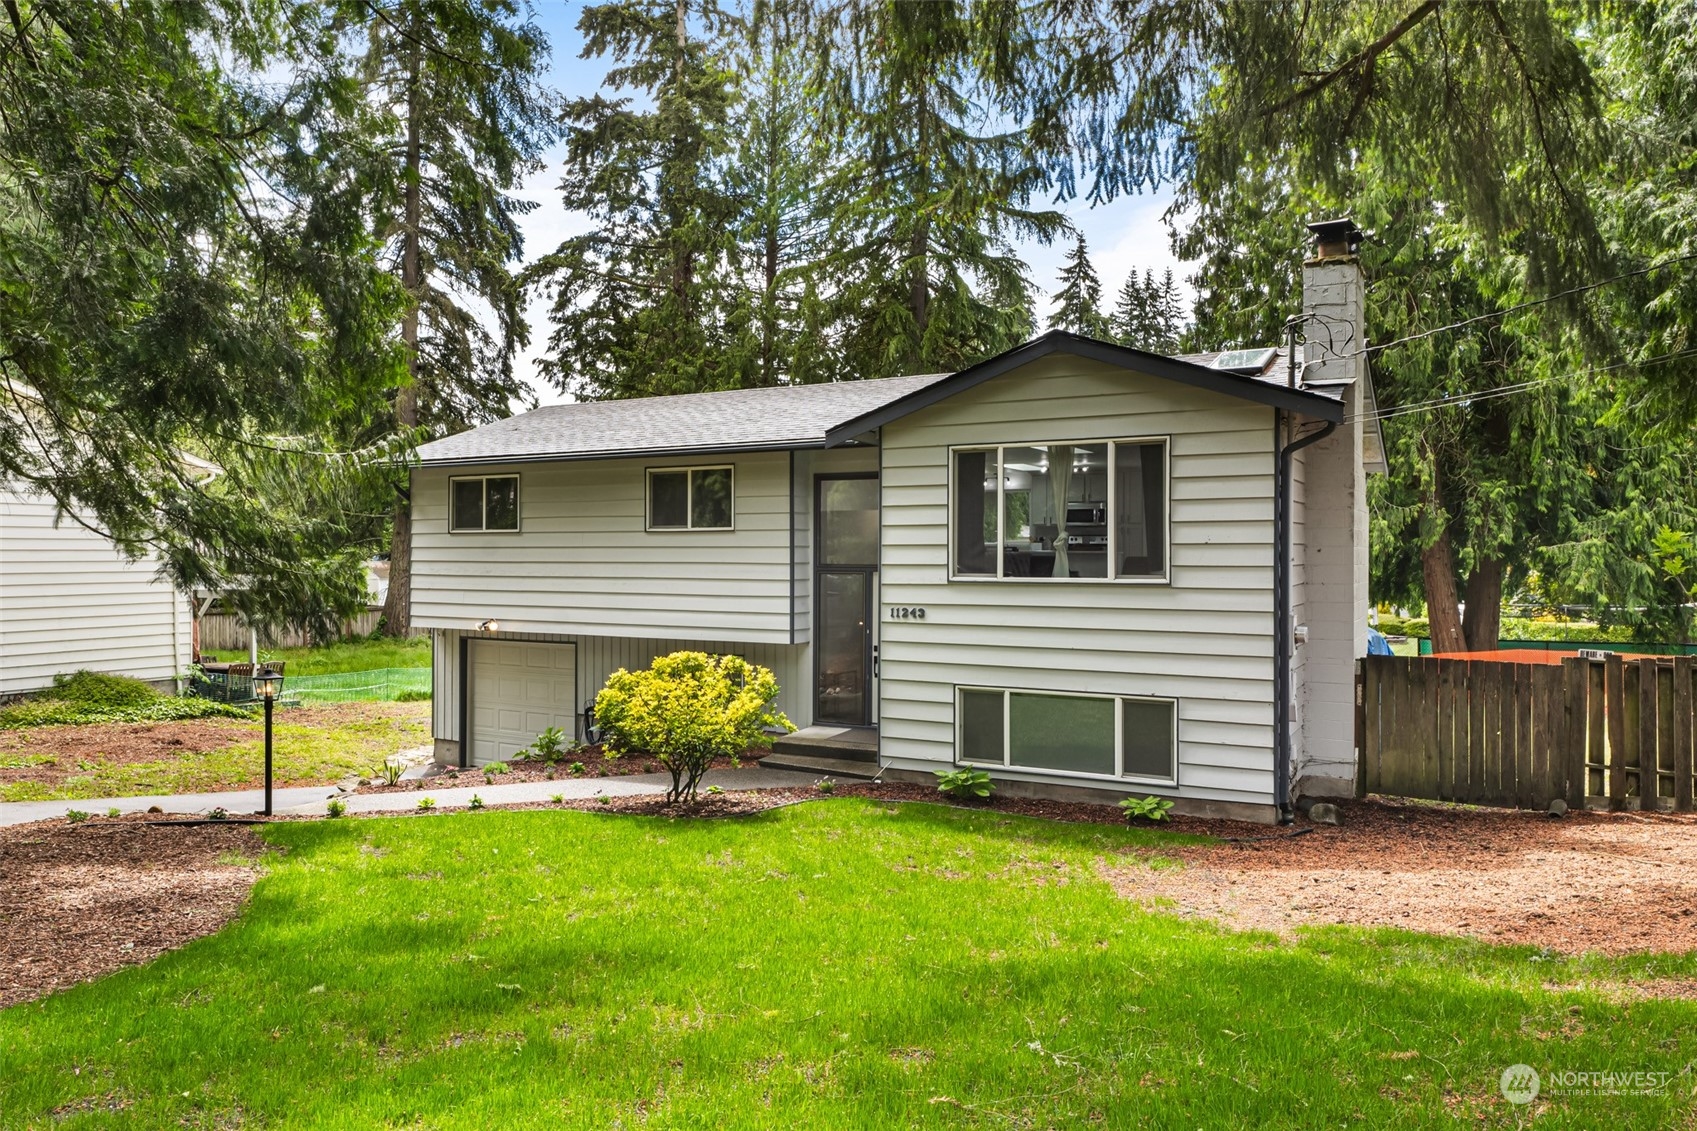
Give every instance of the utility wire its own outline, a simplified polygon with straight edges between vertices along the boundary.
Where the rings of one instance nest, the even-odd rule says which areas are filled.
[[[1476,391],[1462,392],[1383,409],[1374,413],[1358,413],[1347,418],[1348,422],[1361,421],[1376,421],[1484,400],[1494,399],[1580,376],[1597,375],[1624,368],[1640,368],[1697,355],[1697,346],[1656,356],[1639,361],[1623,361],[1604,366],[1573,370],[1566,373]]]
[[[1434,328],[1387,342],[1363,347],[1357,354],[1363,355],[1377,352],[1485,321],[1499,319],[1518,312],[1550,303],[1559,299],[1589,292],[1624,280],[1641,276],[1668,266],[1697,259],[1697,251],[1664,259],[1635,270],[1572,288],[1501,310],[1476,316],[1447,325]]]

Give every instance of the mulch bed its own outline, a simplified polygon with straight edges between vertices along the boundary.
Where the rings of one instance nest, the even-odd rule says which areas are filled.
[[[33,765],[0,769],[0,785],[28,781],[57,789],[65,779],[87,772],[78,763],[131,764],[159,762],[186,755],[197,755],[262,738],[263,722],[232,719],[199,719],[167,722],[66,725],[0,731],[0,761],[7,756],[48,756],[54,760]],[[278,724],[333,728],[351,721],[382,716],[400,720],[415,719],[429,710],[429,704],[362,703],[318,704],[288,709],[274,716]]]
[[[605,757],[600,745],[586,746],[555,764],[529,759],[516,759],[507,763],[506,773],[486,774],[483,768],[448,769],[422,779],[409,779],[392,786],[376,780],[362,779],[355,793],[390,793],[482,784],[513,784],[527,782],[628,776],[664,772],[664,767],[650,755],[627,754],[613,758]],[[715,759],[710,768],[725,771],[754,768],[759,754],[755,753],[735,764],[728,758]],[[582,772],[574,772],[571,768],[575,763],[583,766]]]
[[[1158,855],[1183,861],[1184,868],[1151,868],[1140,862],[1104,867],[1115,888],[1132,900],[1240,928],[1264,929],[1288,936],[1299,925],[1338,923],[1471,937],[1494,943],[1531,945],[1562,953],[1686,952],[1697,948],[1697,815],[1572,812],[1559,820],[1537,813],[1374,799],[1342,803],[1340,826],[1313,826],[1311,834],[1243,843],[1162,847]]]
[[[0,829],[0,979],[0,1008],[137,964],[219,929],[239,911],[256,877],[256,868],[218,859],[227,854],[256,860],[268,848],[251,827],[210,825],[163,827],[149,824],[147,814],[127,818],[93,820],[81,823],[42,822]]]

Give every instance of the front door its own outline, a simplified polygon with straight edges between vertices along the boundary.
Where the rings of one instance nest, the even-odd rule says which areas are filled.
[[[879,518],[879,482],[875,474],[817,476],[815,482],[815,596],[814,651],[816,658],[816,723],[862,726],[871,724],[874,697],[873,616],[877,578]]]

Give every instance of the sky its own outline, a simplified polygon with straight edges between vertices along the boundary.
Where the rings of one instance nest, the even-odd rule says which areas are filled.
[[[1104,307],[1108,309],[1129,271],[1151,268],[1158,274],[1170,266],[1181,281],[1181,289],[1187,301],[1190,289],[1182,284],[1189,266],[1173,258],[1162,216],[1172,199],[1165,194],[1124,197],[1098,208],[1076,200],[1057,205],[1084,234],[1092,263],[1103,283]],[[536,19],[551,41],[553,65],[545,81],[566,97],[589,96],[599,88],[608,65],[607,59],[580,59],[582,44],[576,25],[582,5],[558,0],[535,0]],[[564,239],[588,229],[584,216],[563,210],[557,191],[563,144],[544,154],[545,168],[530,176],[515,195],[541,205],[521,220],[527,259],[534,259],[554,249]],[[1018,245],[1040,299],[1037,312],[1040,326],[1046,321],[1061,264],[1072,244],[1063,241],[1046,247],[1033,241]],[[544,353],[549,332],[547,300],[534,299],[526,312],[531,326],[531,344],[517,363],[518,373],[535,388],[540,404],[550,404],[569,399],[536,377],[536,360]]]

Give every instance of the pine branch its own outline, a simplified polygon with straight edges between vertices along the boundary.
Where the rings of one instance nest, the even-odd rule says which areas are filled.
[[[1352,74],[1363,75],[1370,74],[1379,56],[1440,7],[1444,0],[1425,0],[1393,27],[1342,64],[1324,73],[1314,82],[1290,95],[1262,113],[1261,117],[1270,118],[1316,96],[1344,77]]]

